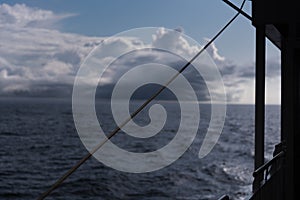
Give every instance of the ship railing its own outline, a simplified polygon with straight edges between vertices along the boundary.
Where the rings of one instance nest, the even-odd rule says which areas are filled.
[[[253,184],[253,191],[255,191],[258,189],[267,182],[269,178],[279,170],[281,169],[282,165],[282,159],[284,156],[285,152],[286,151],[282,150],[273,157],[272,159],[265,163],[253,172],[254,181]]]

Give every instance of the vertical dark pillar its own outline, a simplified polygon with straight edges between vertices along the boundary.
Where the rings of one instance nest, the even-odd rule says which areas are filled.
[[[266,46],[265,37],[265,25],[257,25],[256,30],[256,60],[255,95],[255,159],[254,168],[256,169],[260,167],[260,166],[264,164],[264,140],[265,106],[265,44]],[[257,177],[254,181],[254,191],[259,187],[260,183],[263,179],[263,174]]]
[[[296,40],[295,42],[293,27],[289,25],[287,29],[287,36],[283,39],[282,44],[283,47],[281,52],[282,54],[282,98],[282,118],[281,137],[282,141],[286,144],[286,149],[284,169],[284,181],[283,185],[284,191],[284,199],[294,199],[294,138],[299,132],[299,121],[297,121],[299,114],[297,111],[297,105],[299,105],[299,95],[298,97],[299,89],[299,72],[298,68],[297,63],[299,64],[299,58],[296,52],[295,46]]]

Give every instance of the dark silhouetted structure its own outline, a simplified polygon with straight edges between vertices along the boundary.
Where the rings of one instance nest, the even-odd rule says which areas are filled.
[[[299,165],[296,164],[296,158],[298,157],[299,145],[300,123],[300,64],[300,7],[296,0],[252,0],[252,23],[256,29],[256,70],[255,125],[255,166],[253,188],[253,196],[249,199],[258,200],[256,199],[269,200],[292,200],[295,196],[295,184],[296,170],[299,170]],[[281,143],[276,145],[272,159],[266,163],[264,159],[264,142],[265,95],[265,43],[266,37],[276,46],[281,50]]]

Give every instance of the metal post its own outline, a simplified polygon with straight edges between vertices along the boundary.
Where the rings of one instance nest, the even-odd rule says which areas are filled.
[[[265,25],[257,25],[256,30],[256,60],[255,95],[255,160],[254,167],[256,171],[260,166],[264,164],[264,141],[265,105],[265,44],[266,46],[265,37]],[[259,188],[260,184],[263,179],[263,173],[261,176],[257,176],[254,181],[253,188],[254,191]]]
[[[300,128],[298,124],[299,124],[299,112],[297,112],[297,106],[299,106],[299,84],[300,80],[299,76],[300,54],[300,45],[298,51],[296,45],[296,34],[295,27],[289,24],[288,29],[288,37],[283,39],[282,59],[282,105],[281,110],[282,114],[282,118],[281,131],[282,129],[281,137],[282,141],[284,141],[286,145],[286,151],[284,171],[284,180],[283,185],[284,191],[284,195],[283,199],[294,199],[294,186],[295,176],[294,171],[295,159],[294,155],[297,145],[293,145],[296,143],[295,137],[299,135]]]

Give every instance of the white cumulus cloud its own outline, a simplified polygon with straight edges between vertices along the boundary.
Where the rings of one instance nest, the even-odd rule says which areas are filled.
[[[102,41],[103,38],[89,37],[73,34],[62,33],[58,30],[53,29],[53,23],[72,15],[68,14],[57,14],[50,11],[29,7],[24,4],[16,4],[12,6],[3,3],[0,7],[0,94],[4,95],[11,94],[21,93],[25,91],[30,93],[32,89],[45,90],[51,89],[58,84],[72,84],[75,75],[80,63],[91,50],[93,48]]]
[[[4,4],[0,4],[0,95],[60,95],[69,94],[72,90],[74,79],[80,66],[90,52],[101,43],[103,53],[95,61],[100,70],[112,61],[111,54],[116,54],[126,49],[128,50],[136,48],[148,48],[150,44],[146,44],[138,38],[118,37],[108,40],[102,37],[90,37],[76,34],[64,33],[55,27],[55,24],[61,20],[74,15],[68,13],[62,14],[58,14],[51,11],[42,9],[29,7],[24,4],[18,4],[12,5]],[[151,46],[160,49],[164,49],[167,47],[174,55],[159,51],[146,50],[128,54],[126,59],[120,59],[114,63],[102,78],[103,84],[110,84],[117,80],[121,71],[116,67],[122,67],[125,71],[134,66],[139,64],[155,62],[173,66],[177,69],[183,66],[187,61],[174,57],[175,53],[181,57],[191,58],[200,51],[200,47],[183,37],[183,28],[178,28],[170,34],[166,28],[160,28],[152,36]],[[213,61],[217,64],[224,80],[225,87],[229,101],[252,101],[253,97],[253,90],[254,66],[254,62],[244,66],[238,66],[232,61],[227,60],[225,57],[219,54],[217,46],[213,43],[207,50]],[[199,85],[198,92],[205,96],[206,94],[203,90],[204,83],[200,76],[196,74],[193,70],[188,69],[183,73],[190,78],[191,85]],[[278,75],[278,65],[277,61],[270,64],[276,67],[270,67],[267,76],[276,82]],[[89,82],[98,81],[90,79],[85,81]]]
[[[6,25],[22,27],[40,27],[49,28],[50,26],[51,25],[60,20],[67,17],[73,16],[75,14],[56,14],[51,11],[47,10],[43,10],[38,8],[33,8],[29,7],[24,4],[16,4],[12,6],[11,6],[7,4],[4,4],[0,5],[0,24],[2,25]]]

